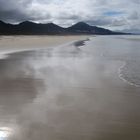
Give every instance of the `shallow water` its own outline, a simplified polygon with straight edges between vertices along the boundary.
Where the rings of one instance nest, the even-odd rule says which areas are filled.
[[[135,86],[140,84],[139,71],[140,37],[138,36],[128,36],[98,36],[92,38],[84,43],[77,43],[85,46],[75,45],[76,43],[65,46],[55,47],[40,50],[20,52],[12,54],[7,57],[0,60],[0,140],[47,140],[94,140],[106,140],[110,139],[117,140],[136,140],[140,139],[140,113],[139,109],[140,105],[140,88]]]

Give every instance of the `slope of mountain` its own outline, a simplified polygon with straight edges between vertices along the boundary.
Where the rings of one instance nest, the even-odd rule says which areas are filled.
[[[98,27],[96,26],[92,26],[86,23],[82,22],[78,22],[78,23],[66,29],[71,33],[80,34],[80,33],[83,34],[89,34],[104,35],[113,35],[122,34],[126,34],[121,32],[116,32],[103,28]]]
[[[44,24],[36,23],[28,21],[23,22],[16,25],[9,24],[5,23],[2,21],[0,21],[0,34],[3,35],[58,35],[77,34],[91,34],[106,35],[123,34],[125,33],[118,32],[114,32],[110,30],[102,28],[97,27],[95,26],[91,26],[86,23],[82,22],[80,22],[72,26],[67,28],[63,28],[55,24],[51,23]]]
[[[95,26],[91,26],[83,22],[80,22],[66,29],[70,32],[75,33],[79,34],[78,33],[93,34],[114,34],[113,31],[108,30],[103,28],[100,28]]]
[[[39,24],[27,21],[23,22],[17,25],[18,33],[21,34],[60,34],[64,32],[64,28],[60,27],[57,25],[52,23],[44,24]]]
[[[7,35],[13,32],[11,31],[14,30],[14,25],[9,24],[5,23],[2,21],[0,21],[0,34],[7,34]]]
[[[51,34],[49,35],[54,34],[61,34],[65,32],[65,29],[61,27],[60,27],[57,25],[52,23],[44,24],[39,24],[27,21],[21,23],[16,25],[9,24],[5,23],[2,21],[0,21],[0,34],[3,35],[41,35],[45,34],[43,35],[48,34],[48,35]]]

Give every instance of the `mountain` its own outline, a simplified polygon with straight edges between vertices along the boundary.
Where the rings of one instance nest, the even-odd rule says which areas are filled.
[[[10,24],[5,23],[2,21],[0,21],[0,34],[7,34],[7,35],[12,32],[12,31],[14,28],[14,26]]]
[[[92,34],[103,35],[107,35],[120,34],[124,34],[120,32],[114,32],[110,30],[102,28],[96,26],[92,26],[88,24],[83,22],[80,22],[76,24],[68,28],[67,27],[68,32],[78,34]]]
[[[114,32],[110,30],[89,25],[87,23],[81,22],[80,22],[76,24],[71,26],[72,27],[64,28],[59,26],[53,23],[49,23],[45,24],[31,22],[29,21],[25,21],[21,23],[15,25],[11,24],[5,23],[2,21],[0,21],[0,34],[3,35],[61,35],[84,34],[89,34],[106,35],[123,34],[125,33],[118,32]]]
[[[44,24],[39,24],[27,21],[23,22],[17,25],[17,26],[19,32],[17,33],[24,34],[60,34],[64,32],[64,28],[60,27],[57,25],[52,23]]]

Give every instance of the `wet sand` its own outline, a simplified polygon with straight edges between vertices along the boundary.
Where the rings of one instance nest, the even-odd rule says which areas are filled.
[[[0,60],[0,138],[3,140],[48,140],[109,140],[107,139],[116,140],[136,140],[140,139],[140,113],[139,109],[140,105],[140,88],[130,85],[119,78],[118,70],[122,66],[123,62],[119,60],[109,59],[104,56],[98,45],[109,43],[111,44],[110,37],[96,37],[92,38],[92,42],[88,41],[79,43],[74,42],[73,44],[58,46],[60,47],[51,47],[34,50],[19,52],[11,54],[6,58]],[[117,42],[121,40],[117,38],[113,37]]]

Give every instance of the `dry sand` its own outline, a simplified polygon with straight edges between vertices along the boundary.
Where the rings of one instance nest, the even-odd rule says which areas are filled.
[[[67,43],[88,38],[89,36],[84,35],[78,36],[75,35],[71,36],[24,36],[20,35],[22,36],[0,36],[0,53],[12,52],[17,51],[28,50],[44,48],[48,47],[57,46]]]

